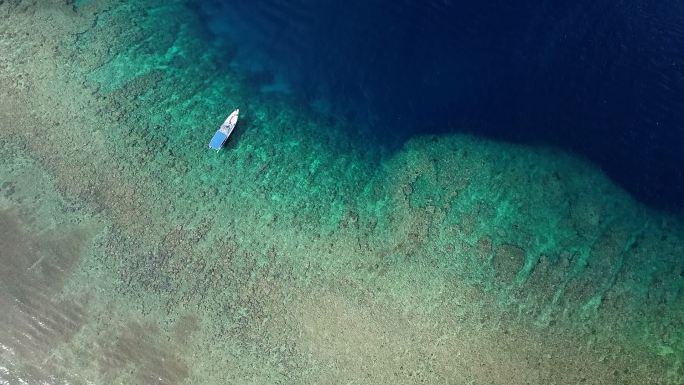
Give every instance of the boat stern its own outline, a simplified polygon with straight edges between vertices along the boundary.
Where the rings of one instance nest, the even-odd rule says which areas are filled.
[[[211,140],[209,144],[209,147],[214,150],[219,151],[223,146],[228,137],[225,133],[220,130],[218,130],[214,135]]]

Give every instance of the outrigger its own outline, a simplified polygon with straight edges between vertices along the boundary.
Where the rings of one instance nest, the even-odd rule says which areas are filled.
[[[210,148],[218,151],[222,148],[234,129],[237,123],[239,115],[239,109],[237,109],[228,116],[224,122],[216,132],[210,142],[209,145]]]

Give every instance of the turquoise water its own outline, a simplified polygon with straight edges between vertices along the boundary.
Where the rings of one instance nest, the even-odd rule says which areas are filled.
[[[212,38],[190,2],[145,2],[133,4],[93,1],[65,4],[0,4],[0,262],[0,383],[188,384],[303,383],[532,383],[681,384],[684,380],[682,218],[642,205],[588,161],[553,147],[513,144],[465,134],[417,135],[398,147],[378,146],[365,128],[289,94],[266,89],[241,67],[229,64],[239,48]],[[220,123],[237,106],[242,117],[226,148],[217,154],[205,146]],[[35,130],[37,120],[50,130]]]

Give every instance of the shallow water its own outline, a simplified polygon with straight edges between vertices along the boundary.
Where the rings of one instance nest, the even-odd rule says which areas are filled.
[[[452,2],[404,3],[389,8],[358,3],[343,8],[330,3],[205,3],[148,0],[134,3],[90,0],[75,2],[0,2],[0,324],[0,383],[93,384],[303,384],[340,383],[609,384],[684,384],[684,223],[676,213],[657,210],[600,166],[578,156],[573,141],[588,132],[582,122],[614,121],[615,104],[588,116],[579,102],[563,114],[556,109],[558,99],[617,95],[644,110],[621,110],[645,121],[658,115],[677,119],[678,81],[622,82],[627,71],[597,59],[598,52],[624,63],[597,38],[621,31],[604,24],[608,19],[636,23],[619,41],[638,41],[640,21],[657,14],[666,37],[678,39],[676,7],[575,6],[460,6]],[[225,149],[216,154],[205,146],[218,125],[237,106],[242,118]],[[417,35],[422,56],[388,71],[387,62],[406,54],[401,48]],[[655,141],[673,134],[664,153],[677,156],[677,124],[652,132]],[[624,90],[644,89],[663,98],[650,104]],[[676,177],[667,186],[654,174],[653,191],[677,191]],[[593,68],[612,68],[613,79],[571,60],[575,53]],[[646,158],[644,167],[675,166],[664,157]],[[559,48],[554,43],[564,32],[575,31],[573,43]],[[638,129],[629,140],[617,135],[623,150],[644,137]],[[417,71],[424,76],[406,88],[394,85]],[[418,114],[395,109],[400,100],[411,100]],[[680,46],[648,45],[666,57]],[[413,122],[391,132],[384,124],[404,119]],[[523,132],[524,121],[547,123],[548,132],[532,124]],[[640,169],[629,167],[624,172],[641,182]],[[537,100],[538,115],[520,117]],[[361,51],[355,67],[342,59]],[[437,69],[459,67],[436,80]],[[567,64],[566,71],[551,71],[558,61]],[[619,133],[614,125],[595,134]],[[533,55],[523,47],[546,47]]]

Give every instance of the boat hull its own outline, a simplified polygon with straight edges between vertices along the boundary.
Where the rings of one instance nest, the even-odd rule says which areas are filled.
[[[216,132],[209,143],[209,147],[217,151],[222,148],[235,127],[237,123],[238,118],[239,114],[239,109],[237,109],[231,113],[221,126]]]

